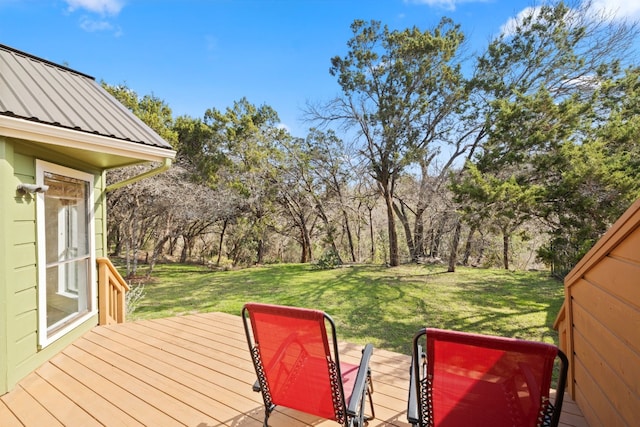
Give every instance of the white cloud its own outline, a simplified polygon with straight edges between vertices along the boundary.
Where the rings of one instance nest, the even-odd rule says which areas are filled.
[[[117,37],[122,36],[122,31],[120,27],[116,26],[104,18],[108,16],[114,17],[120,12],[124,5],[124,0],[64,0],[68,6],[68,12],[72,13],[78,10],[84,10],[88,15],[83,15],[79,20],[79,24],[80,28],[87,32],[99,32],[103,31],[112,32]],[[95,14],[101,15],[99,19],[94,19]]]
[[[640,1],[636,0],[593,0],[591,4],[590,13],[597,19],[601,19],[601,15],[615,20],[628,20],[640,22]],[[541,7],[537,7],[528,7],[524,9],[501,26],[500,31],[506,35],[513,34],[516,27],[526,17],[532,14],[535,16]],[[589,0],[584,0],[583,5],[587,5]]]
[[[528,16],[536,16],[539,12],[539,7],[527,7],[520,12],[514,17],[509,18],[506,23],[502,25],[500,29],[500,33],[507,35],[514,34],[517,26]]]
[[[114,35],[118,37],[122,35],[122,31],[119,27],[115,27],[112,23],[102,20],[94,20],[84,15],[80,20],[80,28],[88,32],[111,31]]]
[[[636,0],[594,0],[592,4],[592,9],[597,12],[601,12],[609,16],[609,15],[614,19],[619,19],[621,20],[626,19],[634,21],[640,21],[640,2]]]
[[[290,127],[287,125],[283,123],[278,123],[276,127],[279,129],[283,130],[289,133],[290,133]]]
[[[65,0],[69,7],[70,12],[79,9],[83,9],[88,11],[105,15],[110,15],[114,16],[118,14],[124,5],[124,0]]]
[[[477,2],[482,3],[487,2],[492,0],[405,0],[405,2],[420,4],[425,4],[432,7],[437,7],[451,11],[455,10],[457,5],[464,3],[470,3]]]
[[[88,32],[104,31],[108,31],[113,29],[113,25],[106,21],[97,21],[90,19],[87,17],[83,17],[80,21],[80,27],[84,30]]]

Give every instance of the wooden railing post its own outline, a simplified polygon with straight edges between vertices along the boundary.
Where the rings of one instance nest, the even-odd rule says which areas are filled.
[[[130,290],[129,286],[108,258],[102,257],[97,259],[99,275],[98,273],[99,324],[103,325],[115,323],[124,323],[126,310],[126,292]]]

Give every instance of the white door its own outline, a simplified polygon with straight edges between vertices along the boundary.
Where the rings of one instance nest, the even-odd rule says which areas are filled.
[[[93,246],[93,175],[45,162],[38,161],[37,166],[37,183],[48,187],[47,191],[38,195],[37,216],[39,257],[39,337],[40,345],[44,346],[65,333],[94,312],[95,308],[95,287],[93,277],[94,263]]]

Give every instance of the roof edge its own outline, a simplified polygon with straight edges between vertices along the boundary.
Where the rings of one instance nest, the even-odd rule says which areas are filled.
[[[83,132],[7,116],[0,115],[0,134],[5,136],[71,148],[129,157],[145,161],[162,161],[166,159],[175,159],[176,151],[169,148],[165,148],[112,138],[100,135]]]
[[[64,70],[90,79],[95,81],[95,77],[78,71],[76,70],[34,55],[14,48],[0,43],[0,48],[25,57],[59,68]]]

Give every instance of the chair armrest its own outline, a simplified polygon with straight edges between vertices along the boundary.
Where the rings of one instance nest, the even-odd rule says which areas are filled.
[[[347,413],[351,416],[355,416],[358,411],[358,405],[361,401],[367,385],[367,378],[370,372],[369,369],[369,365],[373,350],[373,344],[367,344],[363,350],[363,354],[361,358],[352,394],[348,404]]]
[[[418,405],[416,389],[416,380],[420,380],[415,378],[415,368],[414,363],[420,363],[419,359],[417,362],[412,358],[410,369],[410,379],[409,392],[407,414],[407,418],[409,422],[413,425],[417,425],[419,422],[418,409]],[[418,346],[418,354],[422,354],[422,350],[421,346]]]

